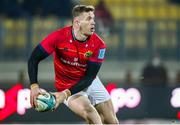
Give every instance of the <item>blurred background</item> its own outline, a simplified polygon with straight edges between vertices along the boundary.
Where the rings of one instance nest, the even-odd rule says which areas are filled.
[[[6,91],[11,90],[18,82],[24,88],[29,88],[29,81],[27,71],[27,61],[34,47],[51,32],[57,29],[71,24],[71,11],[74,5],[80,4],[93,5],[96,9],[96,32],[104,40],[108,47],[106,53],[106,59],[99,73],[99,76],[111,94],[120,123],[179,123],[180,115],[180,54],[180,0],[52,0],[1,0],[0,9],[0,96],[1,102],[5,96],[8,100]],[[0,123],[81,123],[81,119],[64,106],[62,105],[59,110],[53,113],[39,113],[31,109],[27,110],[25,114],[21,115],[12,111],[5,117],[0,116]],[[53,86],[54,74],[52,57],[48,57],[47,59],[40,63],[38,77],[41,86],[48,90],[54,90]],[[0,114],[4,114],[12,106],[5,103],[4,106],[0,104]],[[128,99],[122,100],[122,96]],[[120,89],[125,90],[124,94]],[[3,97],[1,93],[6,93]],[[116,93],[114,96],[111,92]],[[17,96],[15,100],[19,97]]]

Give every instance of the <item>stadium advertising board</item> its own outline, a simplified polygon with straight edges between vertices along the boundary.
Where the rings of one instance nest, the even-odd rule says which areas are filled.
[[[125,119],[126,118],[138,118],[136,117],[142,118],[146,116],[147,117],[153,117],[153,112],[159,112],[155,110],[160,110],[159,113],[163,113],[163,109],[166,108],[166,112],[170,112],[169,115],[166,113],[167,114],[162,116],[160,115],[156,117],[175,118],[179,118],[180,114],[178,110],[180,107],[180,100],[179,102],[180,94],[180,88],[169,88],[164,91],[164,99],[160,100],[158,100],[163,102],[162,106],[161,103],[157,102],[158,99],[157,92],[159,92],[163,93],[163,91],[159,90],[152,92],[153,90],[142,87],[141,88],[135,87],[118,87],[113,83],[109,83],[106,87],[111,96],[114,107],[115,110],[118,116],[118,117],[122,118],[123,115]],[[17,84],[5,91],[2,89],[0,89],[0,121],[4,120],[15,113],[17,113],[16,116],[22,115],[26,115],[26,114],[30,108],[31,110],[30,99],[30,91],[28,88],[24,88],[21,84]],[[147,111],[152,110],[152,113],[149,113],[149,115],[146,115],[143,113]],[[67,112],[63,110],[65,109],[61,109],[62,113]],[[147,98],[151,98],[150,102],[149,100],[148,102]],[[34,111],[32,112],[35,114],[38,112]],[[147,93],[148,91],[152,93],[151,94]],[[154,107],[148,107],[150,105]],[[47,116],[50,118],[53,116]],[[164,102],[165,102],[167,103],[165,105]],[[147,107],[149,108],[147,110],[146,107]],[[54,112],[55,114],[58,112]],[[156,95],[157,97],[153,96]],[[150,104],[153,103],[155,104]],[[32,120],[33,122],[33,117]]]

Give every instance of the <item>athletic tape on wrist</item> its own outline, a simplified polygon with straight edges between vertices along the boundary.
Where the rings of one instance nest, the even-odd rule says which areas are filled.
[[[66,99],[70,96],[71,96],[71,93],[70,90],[67,89],[63,91],[64,95],[65,93]]]
[[[65,91],[62,92],[65,94],[65,99],[69,98],[68,97]]]
[[[36,83],[32,84],[30,86],[31,90],[32,89],[40,86]]]

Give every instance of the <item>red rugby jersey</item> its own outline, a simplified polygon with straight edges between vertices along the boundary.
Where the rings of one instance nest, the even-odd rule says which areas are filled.
[[[53,53],[54,59],[55,79],[55,87],[60,91],[64,90],[71,87],[72,86],[78,82],[85,74],[86,69],[87,65],[87,61],[98,62],[102,62],[104,61],[104,57],[106,46],[102,39],[96,34],[94,33],[84,42],[80,42],[76,40],[75,40],[73,32],[72,27],[65,27],[63,28],[58,30],[52,33],[45,38],[40,44],[48,54],[49,54]]]

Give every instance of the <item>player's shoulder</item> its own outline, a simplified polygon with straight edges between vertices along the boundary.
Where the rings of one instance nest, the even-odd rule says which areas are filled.
[[[106,46],[106,45],[104,41],[98,34],[94,33],[93,33],[91,37],[93,41],[94,41],[98,44],[100,44]]]

